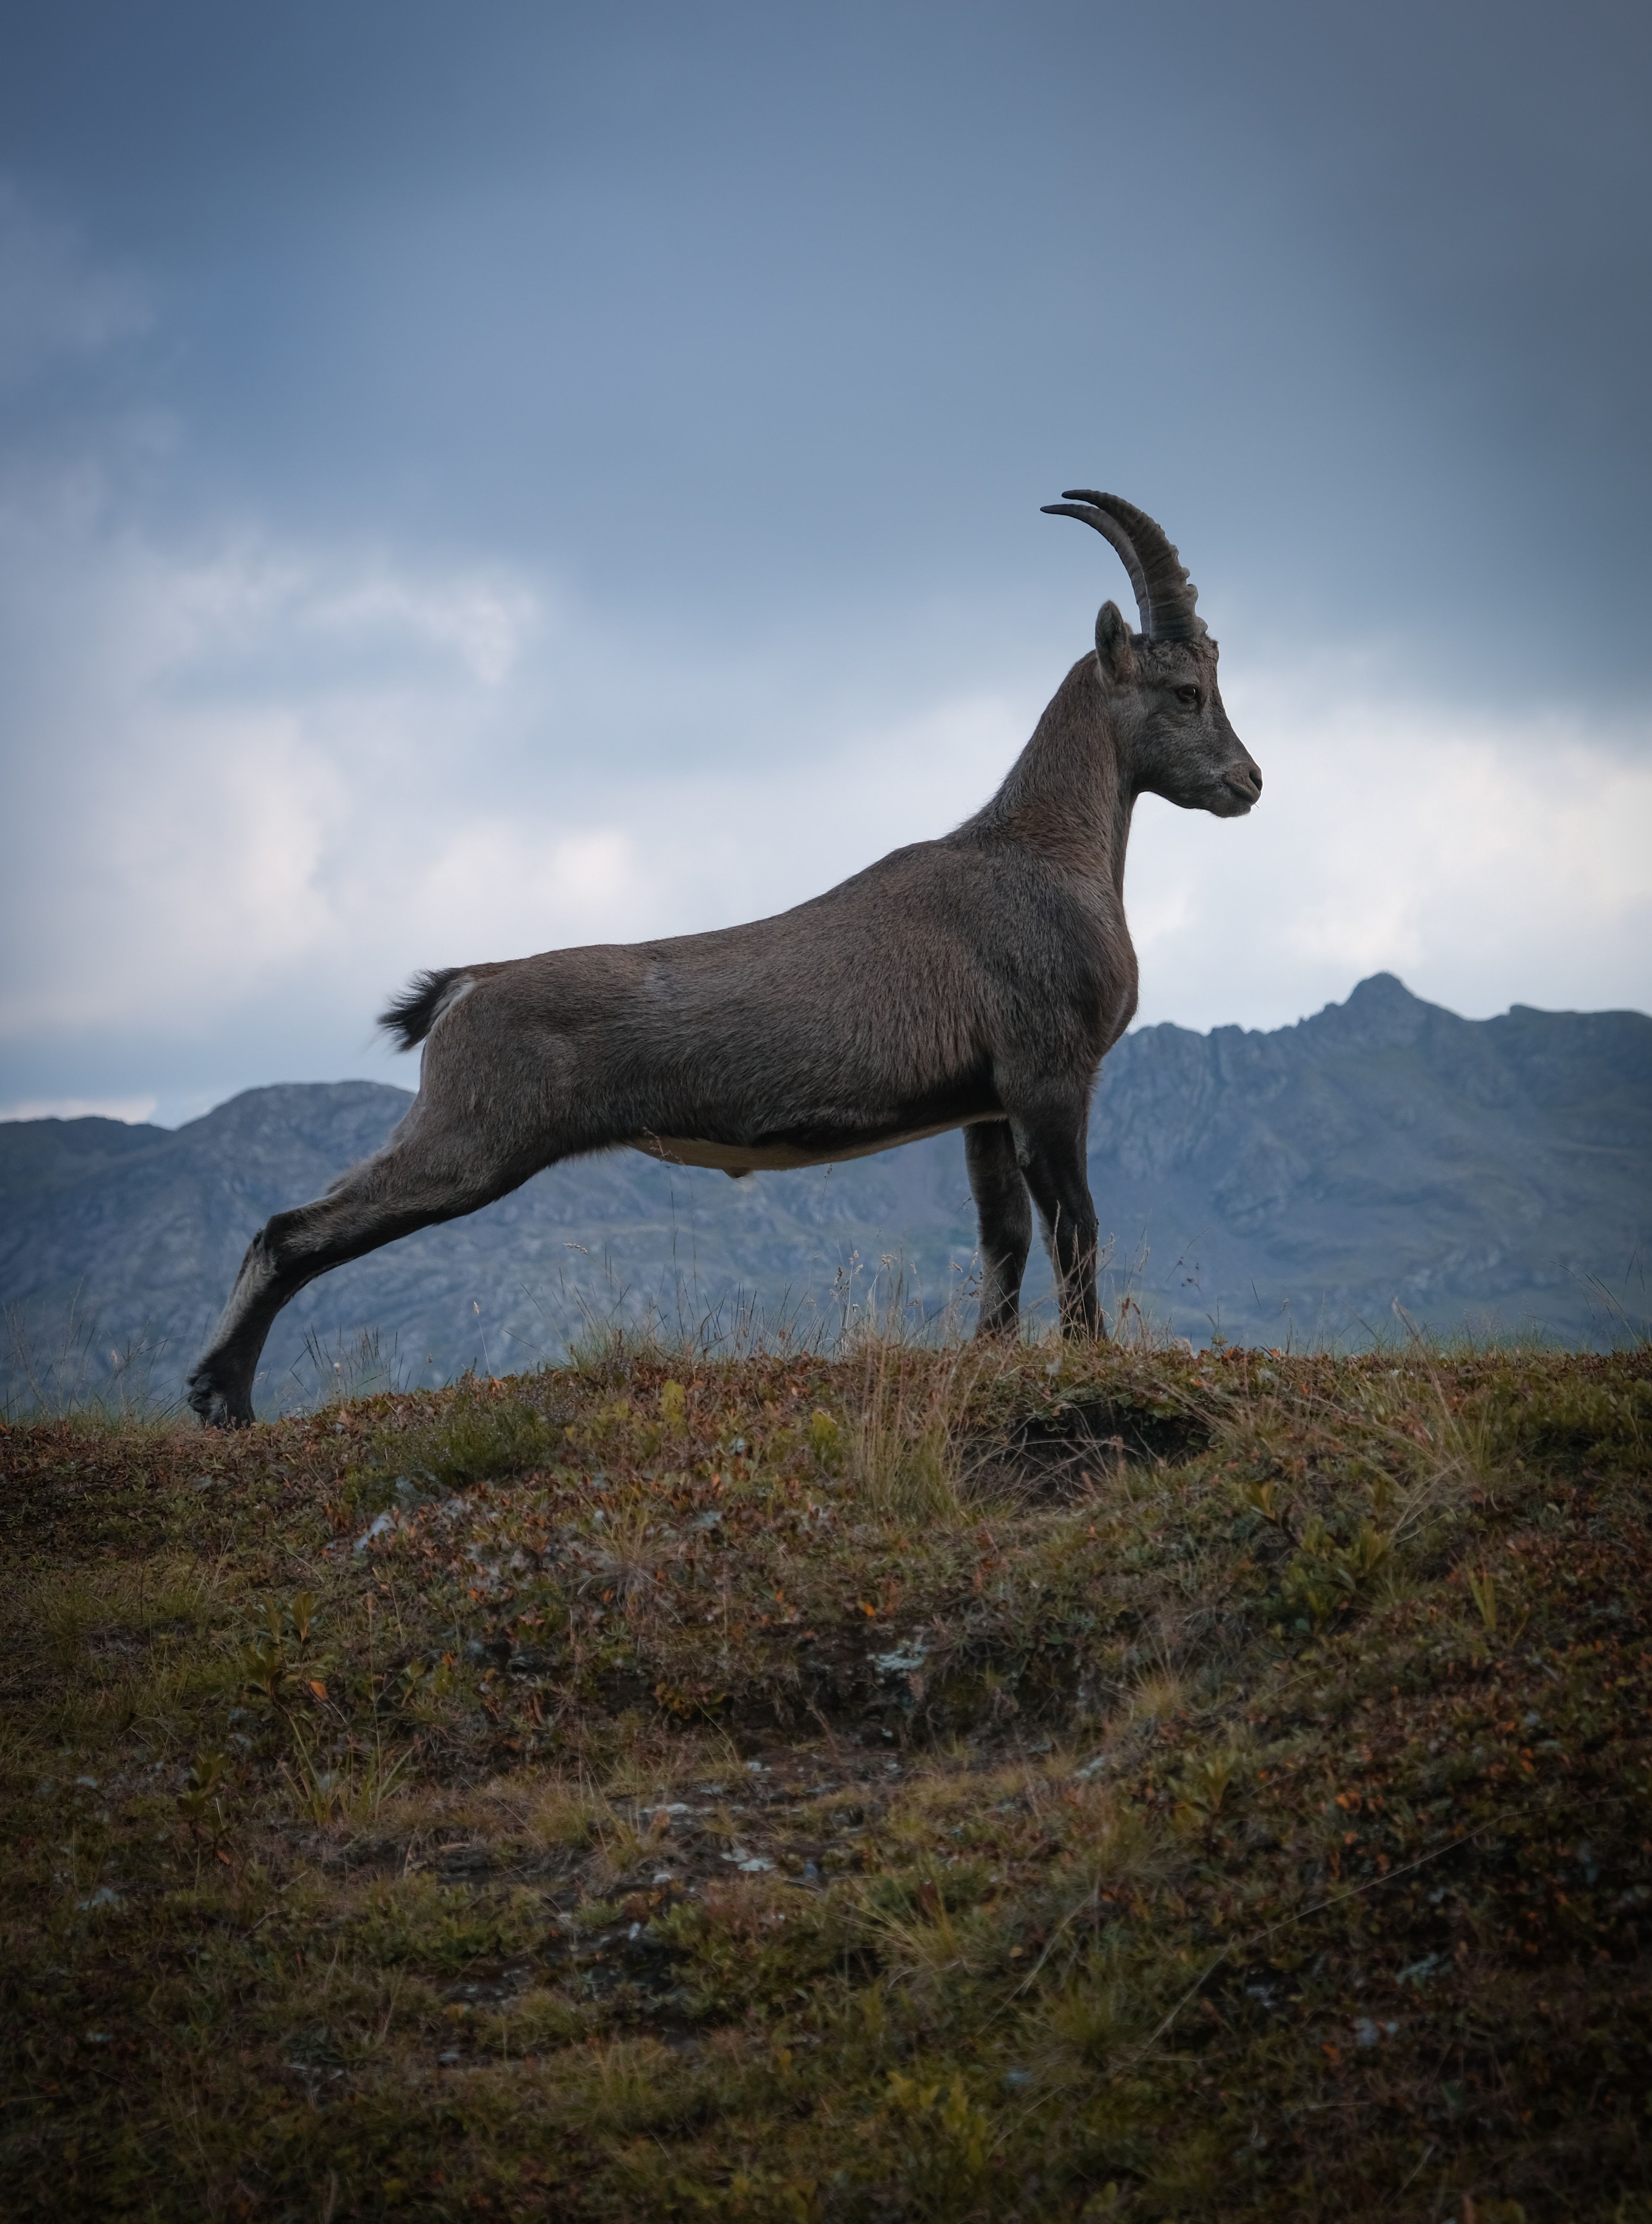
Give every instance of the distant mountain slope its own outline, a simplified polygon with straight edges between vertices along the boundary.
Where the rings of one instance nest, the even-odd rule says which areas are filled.
[[[1271,1034],[1222,1027],[1204,1037],[1169,1027],[1140,1030],[1109,1061],[1099,1103],[1091,1179],[1122,1227],[1145,1226],[1155,1238],[1154,1281],[1174,1277],[1166,1246],[1186,1256],[1182,1315],[1202,1298],[1235,1333],[1258,1334],[1287,1305],[1300,1330],[1343,1332],[1358,1319],[1387,1324],[1393,1299],[1437,1325],[1489,1315],[1512,1327],[1531,1318],[1573,1341],[1586,1341],[1606,1324],[1582,1277],[1598,1276],[1621,1292],[1652,1232],[1652,1020],[1639,1014],[1545,1014],[1521,1006],[1491,1021],[1470,1022],[1415,998],[1390,975],[1362,982],[1346,1003]]]
[[[1592,1276],[1645,1306],[1636,1275],[1652,1239],[1652,1020],[1639,1014],[1547,1014],[1521,1007],[1487,1022],[1463,1021],[1380,974],[1308,1021],[1271,1033],[1152,1027],[1129,1035],[1108,1059],[1093,1122],[1090,1172],[1104,1231],[1113,1235],[1113,1297],[1124,1280],[1182,1334],[1279,1340],[1391,1327],[1393,1300],[1432,1325],[1530,1322],[1579,1344],[1611,1332]],[[272,1339],[262,1399],[267,1408],[313,1379],[299,1362],[306,1329],[329,1343],[376,1326],[408,1381],[559,1355],[585,1314],[653,1300],[698,1318],[743,1287],[772,1307],[806,1301],[829,1311],[835,1277],[846,1271],[860,1295],[881,1257],[904,1254],[930,1305],[964,1290],[974,1235],[960,1139],[951,1135],[828,1170],[747,1178],[663,1166],[627,1150],[558,1166],[473,1218],[423,1233],[322,1279],[288,1309]],[[273,1211],[316,1195],[338,1171],[380,1144],[410,1100],[404,1091],[361,1082],[252,1090],[173,1133],[95,1119],[0,1124],[0,1293],[40,1357],[51,1357],[73,1306],[99,1365],[143,1333],[168,1343],[157,1387],[180,1374],[217,1313],[250,1234]]]

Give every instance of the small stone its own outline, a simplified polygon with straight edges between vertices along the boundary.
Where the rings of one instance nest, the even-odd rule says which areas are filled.
[[[354,1551],[358,1553],[366,1551],[370,1542],[394,1528],[394,1518],[388,1510],[377,1515],[366,1531],[355,1541]]]

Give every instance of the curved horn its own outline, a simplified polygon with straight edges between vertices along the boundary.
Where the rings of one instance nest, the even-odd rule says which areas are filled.
[[[1079,500],[1072,496],[1060,503],[1042,506],[1044,514],[1069,515],[1084,521],[1103,534],[1114,549],[1127,570],[1137,602],[1142,633],[1151,635],[1153,613],[1147,583],[1141,561],[1127,532],[1112,515],[1099,508],[1089,506],[1091,497],[1084,496],[1082,507]]]
[[[1197,594],[1176,549],[1156,521],[1121,498],[1094,490],[1066,490],[1062,504],[1048,506],[1053,513],[1078,516],[1101,533],[1123,556],[1120,537],[1129,542],[1135,562],[1126,557],[1142,613],[1144,631],[1151,639],[1193,641],[1205,637],[1207,629],[1196,612]]]

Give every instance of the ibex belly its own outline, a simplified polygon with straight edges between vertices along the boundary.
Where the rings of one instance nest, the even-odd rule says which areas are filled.
[[[629,1146],[668,1163],[697,1166],[723,1171],[736,1179],[758,1170],[792,1170],[831,1164],[876,1153],[981,1120],[1003,1116],[996,1110],[970,1113],[917,1127],[867,1134],[863,1132],[836,1137],[779,1139],[752,1144],[723,1143],[693,1138],[647,1134],[629,1139]]]

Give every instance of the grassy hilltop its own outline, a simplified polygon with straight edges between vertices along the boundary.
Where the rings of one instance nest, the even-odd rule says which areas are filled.
[[[1652,2218],[1652,1361],[1409,1349],[1346,1360],[1250,1352],[933,1353],[873,1342],[851,1355],[706,1363],[620,1349],[568,1370],[356,1404],[224,1438],[158,1425],[38,1423],[0,1433],[6,1615],[0,2209],[20,2218],[1461,2219]]]

